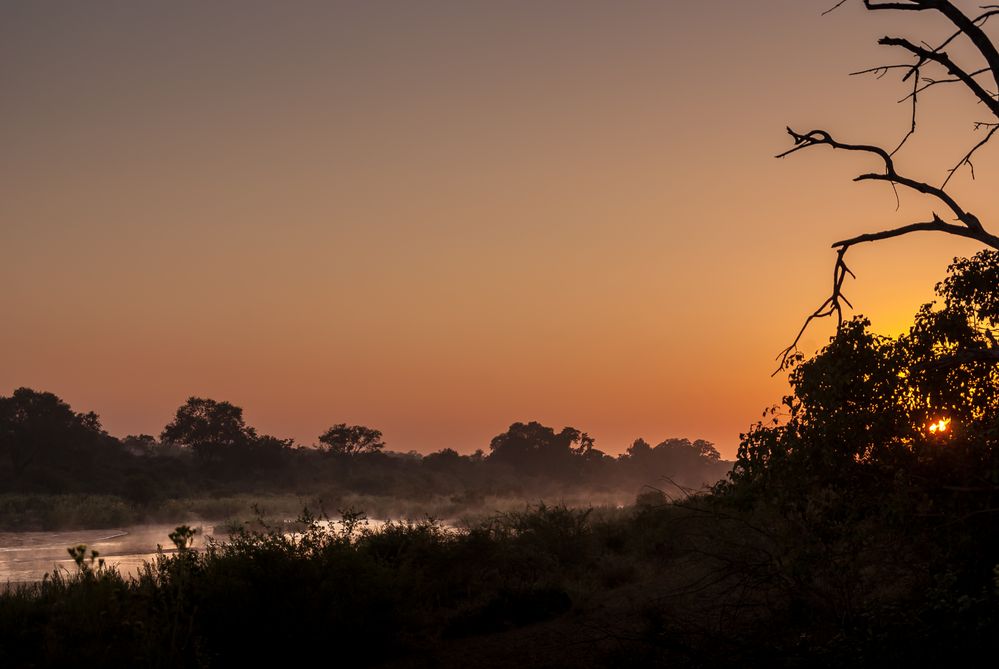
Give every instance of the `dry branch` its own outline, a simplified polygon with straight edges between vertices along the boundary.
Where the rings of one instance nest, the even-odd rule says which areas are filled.
[[[916,132],[919,95],[928,89],[941,83],[960,83],[999,121],[999,97],[979,82],[978,77],[989,74],[999,89],[999,51],[983,27],[991,17],[999,15],[999,5],[984,5],[976,16],[967,15],[948,0],[911,0],[903,2],[878,2],[863,0],[864,7],[871,11],[934,11],[945,17],[957,30],[936,47],[918,45],[908,39],[888,36],[877,41],[881,45],[901,49],[916,58],[915,63],[880,65],[851,74],[873,74],[880,78],[893,70],[903,70],[902,81],[912,80],[912,90],[900,102],[911,101],[912,110],[909,127],[900,143],[891,152],[877,145],[844,143],[834,139],[828,131],[817,129],[803,134],[787,128],[794,146],[776,156],[782,158],[816,146],[869,154],[880,159],[884,171],[859,174],[853,181],[882,181],[891,185],[898,198],[898,186],[937,200],[953,215],[953,222],[945,221],[934,211],[931,220],[860,235],[836,242],[831,246],[837,251],[831,294],[806,320],[792,343],[779,354],[777,374],[788,366],[804,333],[813,320],[836,315],[838,329],[843,324],[843,305],[852,306],[843,294],[843,284],[847,275],[853,276],[845,261],[845,254],[853,245],[885,240],[921,231],[941,232],[980,241],[983,245],[999,250],[999,238],[986,230],[977,216],[963,207],[945,188],[961,167],[968,166],[974,179],[973,157],[990,142],[999,130],[999,122],[978,122],[975,129],[988,128],[988,132],[951,168],[940,186],[902,174],[896,169],[895,156]],[[970,69],[963,67],[943,50],[962,36],[972,44],[986,65]],[[949,78],[921,77],[923,67],[937,66],[948,72]],[[847,0],[840,0],[823,14],[839,9]]]

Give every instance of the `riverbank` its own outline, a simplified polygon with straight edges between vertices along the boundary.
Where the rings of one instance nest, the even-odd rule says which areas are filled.
[[[439,495],[410,499],[393,496],[330,492],[325,495],[265,494],[243,494],[223,496],[195,496],[164,500],[154,504],[142,505],[111,495],[64,494],[0,494],[0,532],[43,532],[104,529],[149,524],[211,524],[241,523],[262,516],[269,518],[296,518],[304,508],[337,516],[341,510],[363,511],[368,517],[386,519],[418,519],[429,517],[450,521],[479,518],[501,512],[507,512],[540,502],[542,498],[517,495]],[[574,492],[547,495],[543,500],[573,507],[605,506],[614,507],[632,503],[635,496],[626,491]]]

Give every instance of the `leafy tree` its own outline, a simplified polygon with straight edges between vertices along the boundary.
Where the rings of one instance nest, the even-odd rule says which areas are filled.
[[[573,466],[577,460],[602,458],[604,454],[594,448],[594,440],[587,434],[571,427],[564,427],[558,434],[552,428],[533,421],[527,424],[518,422],[511,425],[507,431],[493,438],[490,443],[490,461],[505,464],[524,471],[560,478],[573,471]]]
[[[652,447],[643,439],[637,439],[619,459],[621,467],[635,481],[648,485],[658,482],[665,477],[675,483],[696,489],[707,483],[713,483],[723,476],[726,464],[721,461],[719,453],[712,443],[705,440],[696,440],[692,442],[684,438],[667,439]]]
[[[999,547],[999,371],[994,343],[999,319],[999,251],[986,250],[969,259],[955,259],[946,279],[935,287],[940,300],[920,308],[909,331],[895,339],[871,333],[869,322],[861,316],[845,322],[821,353],[806,361],[799,353],[789,357],[791,392],[742,437],[736,466],[711,500],[744,519],[780,558],[768,568],[768,578],[790,584],[789,601],[807,595],[811,612],[822,611],[842,629],[853,628],[858,639],[874,639],[891,629],[897,640],[891,650],[927,639],[938,648],[984,647],[992,654],[999,622],[999,597],[996,590]]]
[[[220,402],[210,399],[191,397],[177,410],[174,420],[165,427],[160,436],[161,441],[175,443],[189,447],[200,457],[208,459],[217,459],[225,452],[250,446],[257,438],[255,430],[245,425],[242,409],[224,401]]]
[[[127,451],[134,455],[146,456],[155,453],[159,444],[154,436],[146,434],[129,435],[122,439],[121,443]]]
[[[37,487],[53,488],[58,492],[85,483],[78,478],[89,474],[97,454],[114,455],[113,447],[118,443],[104,431],[96,413],[75,413],[69,405],[53,394],[21,387],[8,397],[0,396],[0,453],[9,476],[16,485],[29,487],[34,480]],[[70,481],[70,474],[77,479]]]
[[[721,458],[720,452],[717,449],[712,443],[702,439],[698,439],[693,442],[693,447],[701,458],[714,463],[720,462]]]
[[[652,449],[649,443],[642,438],[638,438],[633,443],[626,451],[625,455],[628,457],[637,459],[646,457],[650,454]]]
[[[318,438],[325,452],[332,455],[353,456],[361,454],[378,452],[385,447],[381,431],[358,425],[349,426],[343,422],[332,426]]]
[[[996,365],[995,332],[999,322],[999,252],[988,250],[970,259],[955,259],[948,276],[936,289],[943,303],[923,305],[908,333],[894,339],[871,333],[868,320],[859,317],[846,322],[827,347],[807,362],[799,354],[791,360],[791,393],[743,437],[732,479],[741,489],[755,488],[762,495],[806,500],[816,488],[833,487],[886,492],[902,486],[910,493],[918,487],[918,498],[970,507],[985,505],[999,489],[999,370]]]

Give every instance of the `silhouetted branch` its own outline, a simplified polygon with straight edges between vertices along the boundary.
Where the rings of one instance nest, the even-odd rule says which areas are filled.
[[[899,173],[895,164],[895,156],[916,132],[919,95],[931,87],[945,83],[962,83],[999,121],[999,96],[986,88],[977,79],[989,73],[999,88],[999,50],[982,28],[991,17],[999,15],[999,4],[982,5],[977,15],[969,16],[948,0],[910,0],[898,2],[882,2],[863,0],[864,8],[873,11],[935,11],[943,16],[957,29],[935,47],[928,44],[919,45],[905,38],[886,36],[877,41],[880,45],[901,48],[917,58],[915,63],[883,65],[854,72],[853,75],[873,74],[879,79],[892,70],[904,70],[902,81],[912,80],[912,89],[900,102],[911,101],[912,108],[909,126],[900,143],[890,152],[877,145],[844,143],[835,139],[825,130],[813,130],[805,134],[787,128],[795,144],[776,157],[783,158],[809,147],[823,146],[876,156],[884,165],[884,172],[870,172],[855,177],[855,181],[883,181],[891,185],[898,200],[897,185],[938,200],[953,214],[957,222],[947,222],[934,212],[931,221],[915,223],[891,229],[859,235],[833,244],[837,252],[831,294],[805,321],[791,345],[783,350],[778,357],[780,364],[774,375],[786,368],[804,333],[813,320],[836,315],[838,329],[843,323],[842,305],[851,306],[842,291],[846,275],[854,276],[845,263],[845,254],[853,245],[884,240],[922,231],[941,232],[975,240],[999,250],[999,238],[985,230],[977,216],[963,208],[945,189],[958,169],[967,165],[975,178],[972,159],[999,131],[999,123],[979,122],[974,129],[988,128],[988,132],[949,171],[940,187]],[[986,63],[985,67],[966,69],[953,60],[944,50],[962,35],[968,39]],[[931,64],[938,65],[949,73],[949,78],[921,77],[922,68]],[[828,14],[846,3],[841,0],[822,14]]]
[[[921,93],[936,85],[951,83],[960,83],[961,80],[957,78],[943,79],[934,79],[929,77],[922,78],[923,85],[917,87],[914,93],[910,93],[899,101],[900,103],[908,100],[916,94]],[[979,76],[986,73],[990,73],[989,68],[983,68],[969,73],[971,77]]]
[[[950,180],[961,166],[967,164],[971,170],[972,179],[975,179],[974,166],[971,161],[972,156],[981,148],[991,140],[993,136],[999,128],[999,124],[990,124],[991,128],[987,135],[968,152],[954,167],[949,170],[948,176],[943,183],[942,187],[946,187]],[[981,127],[986,124],[980,124],[979,127]]]
[[[833,285],[831,294],[813,313],[808,316],[791,344],[778,355],[779,366],[770,376],[774,376],[785,369],[792,355],[797,349],[798,344],[810,324],[814,320],[827,317],[835,314],[837,318],[837,328],[841,327],[843,322],[842,303],[852,308],[852,304],[848,301],[841,290],[847,274],[855,278],[853,273],[845,263],[844,256],[850,245],[844,245],[838,250],[833,277]]]
[[[915,133],[917,128],[917,115],[919,87],[919,79],[917,70],[917,76],[913,78],[913,91],[906,97],[911,98],[911,117],[910,128],[899,143],[894,150],[889,153],[892,157],[898,152]]]
[[[882,240],[900,236],[919,231],[938,231],[965,237],[976,238],[975,232],[965,227],[944,222],[935,214],[933,220],[929,222],[916,223],[893,229],[872,233],[863,234],[852,238],[836,242],[831,247],[836,248],[847,248],[857,244]]]
[[[994,5],[986,5],[983,9],[991,10],[973,19],[969,17],[948,0],[923,0],[923,4],[937,10],[948,18],[958,29],[958,33],[962,33],[971,41],[982,56],[993,73],[996,84],[999,86],[999,51],[981,26],[992,15],[999,13],[999,8]]]
[[[801,338],[813,320],[830,316],[835,314],[837,318],[837,329],[843,324],[842,304],[853,307],[843,294],[842,287],[847,275],[856,278],[845,262],[845,255],[849,248],[858,244],[884,240],[909,234],[914,232],[927,231],[941,232],[978,240],[999,250],[999,239],[989,233],[964,226],[947,223],[934,214],[932,221],[916,223],[892,229],[871,233],[867,233],[836,242],[831,246],[838,250],[834,268],[833,287],[830,295],[813,313],[808,316],[792,343],[778,355],[779,365],[771,377],[784,370],[792,354],[796,351]],[[988,353],[989,359],[999,360],[999,353]]]
[[[882,45],[899,47],[911,52],[920,59],[903,78],[904,81],[913,76],[924,63],[930,61],[938,63],[952,75],[958,79],[983,103],[999,118],[999,100],[980,85],[971,74],[960,67],[950,58],[946,52],[932,50],[916,45],[904,38],[884,37],[877,41]]]
[[[834,6],[824,11],[821,15],[824,16],[831,13],[836,10],[840,8],[841,6],[847,2],[847,0],[839,0]]]
[[[878,79],[882,78],[889,70],[896,69],[910,69],[914,66],[908,63],[900,64],[881,65],[864,69],[858,71],[850,72],[848,76],[857,76],[867,74],[875,74]]]
[[[879,180],[905,186],[918,192],[937,198],[953,211],[958,220],[973,229],[981,229],[981,224],[976,216],[966,211],[948,194],[942,189],[897,173],[892,155],[884,149],[878,146],[858,144],[849,144],[837,141],[825,130],[815,130],[804,134],[798,133],[790,128],[786,129],[794,141],[794,147],[777,155],[778,158],[783,158],[796,152],[813,146],[824,145],[847,151],[867,153],[878,156],[885,164],[885,173],[870,173],[859,175],[854,181]]]
[[[876,4],[868,0],[864,0],[865,7],[870,10],[902,10],[921,11],[929,8],[916,0],[906,3],[898,2],[880,3]]]

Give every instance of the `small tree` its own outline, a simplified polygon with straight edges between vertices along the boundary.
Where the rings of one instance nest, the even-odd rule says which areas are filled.
[[[332,426],[318,438],[324,452],[333,455],[355,456],[359,454],[379,452],[385,445],[380,431],[363,426],[357,425],[349,426],[343,422]]]

